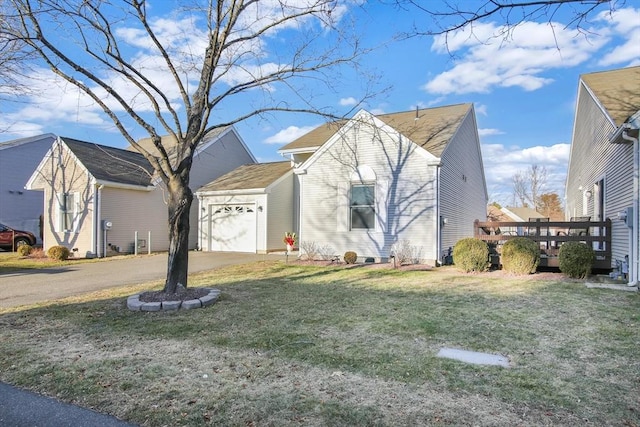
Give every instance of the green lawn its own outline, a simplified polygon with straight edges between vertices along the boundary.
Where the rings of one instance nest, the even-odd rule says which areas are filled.
[[[635,293],[585,288],[582,283],[562,280],[561,276],[508,277],[499,272],[464,275],[449,267],[426,271],[401,271],[370,268],[317,267],[275,262],[251,264],[193,276],[189,286],[214,286],[222,290],[221,301],[206,309],[161,313],[130,312],[126,307],[126,296],[160,283],[123,288],[43,306],[0,311],[0,380],[5,381],[144,425],[302,425],[306,426],[379,425],[640,425],[640,296]],[[511,361],[511,368],[477,366],[435,357],[443,346],[506,355]]]

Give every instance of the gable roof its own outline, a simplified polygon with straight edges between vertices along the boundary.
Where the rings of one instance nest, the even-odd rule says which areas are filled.
[[[375,117],[400,133],[433,155],[439,157],[445,149],[447,144],[472,106],[469,102],[455,105],[377,115]],[[348,122],[346,119],[324,124],[311,131],[281,148],[278,152],[283,153],[299,151],[314,151],[326,142],[343,126]]]
[[[291,161],[282,161],[284,162],[263,163],[243,165],[200,188],[197,192],[218,191],[233,191],[238,190],[261,189],[266,188],[288,173],[292,171]]]
[[[503,207],[501,210],[503,213],[513,219],[513,221],[522,221],[526,222],[531,218],[546,218],[545,216],[537,212],[535,209],[527,207]]]
[[[35,136],[11,140],[3,142],[0,142],[0,150],[2,150],[20,146],[23,145],[34,142],[37,142],[45,140],[50,140],[49,144],[57,138],[54,134],[49,133]]]
[[[640,110],[640,66],[639,66],[581,75],[581,79],[598,100],[609,116],[618,128],[624,123],[634,114]]]
[[[60,139],[69,149],[78,160],[96,180],[113,183],[148,187],[153,185],[153,168],[150,163],[146,160],[142,154],[126,150],[73,139],[72,138],[60,137]]]

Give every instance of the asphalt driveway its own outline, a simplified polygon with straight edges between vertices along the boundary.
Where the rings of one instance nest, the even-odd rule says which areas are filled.
[[[0,272],[0,308],[14,307],[83,294],[99,290],[163,279],[166,275],[167,261],[167,253],[109,259],[99,262],[73,265],[64,267],[35,270],[26,270],[4,274]],[[238,253],[190,252],[189,263],[189,274],[209,270],[224,266],[265,260],[284,259],[284,255],[269,254],[265,255]]]

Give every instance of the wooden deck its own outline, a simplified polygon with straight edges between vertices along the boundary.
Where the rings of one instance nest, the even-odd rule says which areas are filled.
[[[492,252],[491,259],[493,265],[500,265],[500,253],[502,244],[507,240],[517,237],[526,237],[539,243],[541,252],[540,267],[559,267],[558,254],[559,248],[564,242],[573,241],[585,242],[594,248],[596,258],[593,265],[593,269],[612,269],[611,248],[611,220],[599,221],[571,221],[551,222],[545,219],[539,219],[534,221],[524,222],[481,222],[477,219],[474,223],[474,236],[488,243]]]

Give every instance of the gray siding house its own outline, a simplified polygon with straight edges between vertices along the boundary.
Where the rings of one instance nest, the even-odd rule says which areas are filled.
[[[27,191],[25,187],[33,171],[52,144],[56,137],[53,133],[8,141],[0,143],[0,170],[2,175],[0,181],[0,222],[15,229],[30,231],[37,237],[39,243],[41,243],[40,232],[40,217],[43,213],[42,198],[40,192]]]
[[[443,253],[461,238],[473,237],[473,220],[486,218],[487,193],[474,109],[471,103],[375,116],[363,109],[349,120],[325,124],[283,147],[279,152],[290,158],[294,166],[294,231],[298,232],[302,248],[307,241],[322,247],[331,247],[336,254],[354,250],[361,258],[388,259],[395,242],[407,241],[421,251],[423,261],[435,263],[442,259]]]
[[[593,220],[603,220],[609,217],[612,221],[612,268],[616,267],[615,261],[625,262],[629,270],[629,284],[637,284],[639,275],[639,246],[640,234],[639,195],[638,128],[640,124],[640,67],[625,68],[582,75],[579,82],[570,158],[565,191],[567,217],[589,217]]]
[[[153,175],[152,167],[143,155],[134,151],[115,148],[59,136],[55,141],[30,178],[26,187],[44,192],[44,249],[56,245],[65,245],[78,256],[85,257],[104,256],[110,253],[133,252],[136,231],[139,239],[138,247],[142,251],[163,251],[168,249],[167,207],[164,201],[164,190],[162,182]],[[211,180],[243,164],[254,162],[254,158],[233,128],[229,127],[209,135],[199,148],[192,167],[192,187]],[[191,211],[190,249],[197,248],[197,208],[194,202]]]

